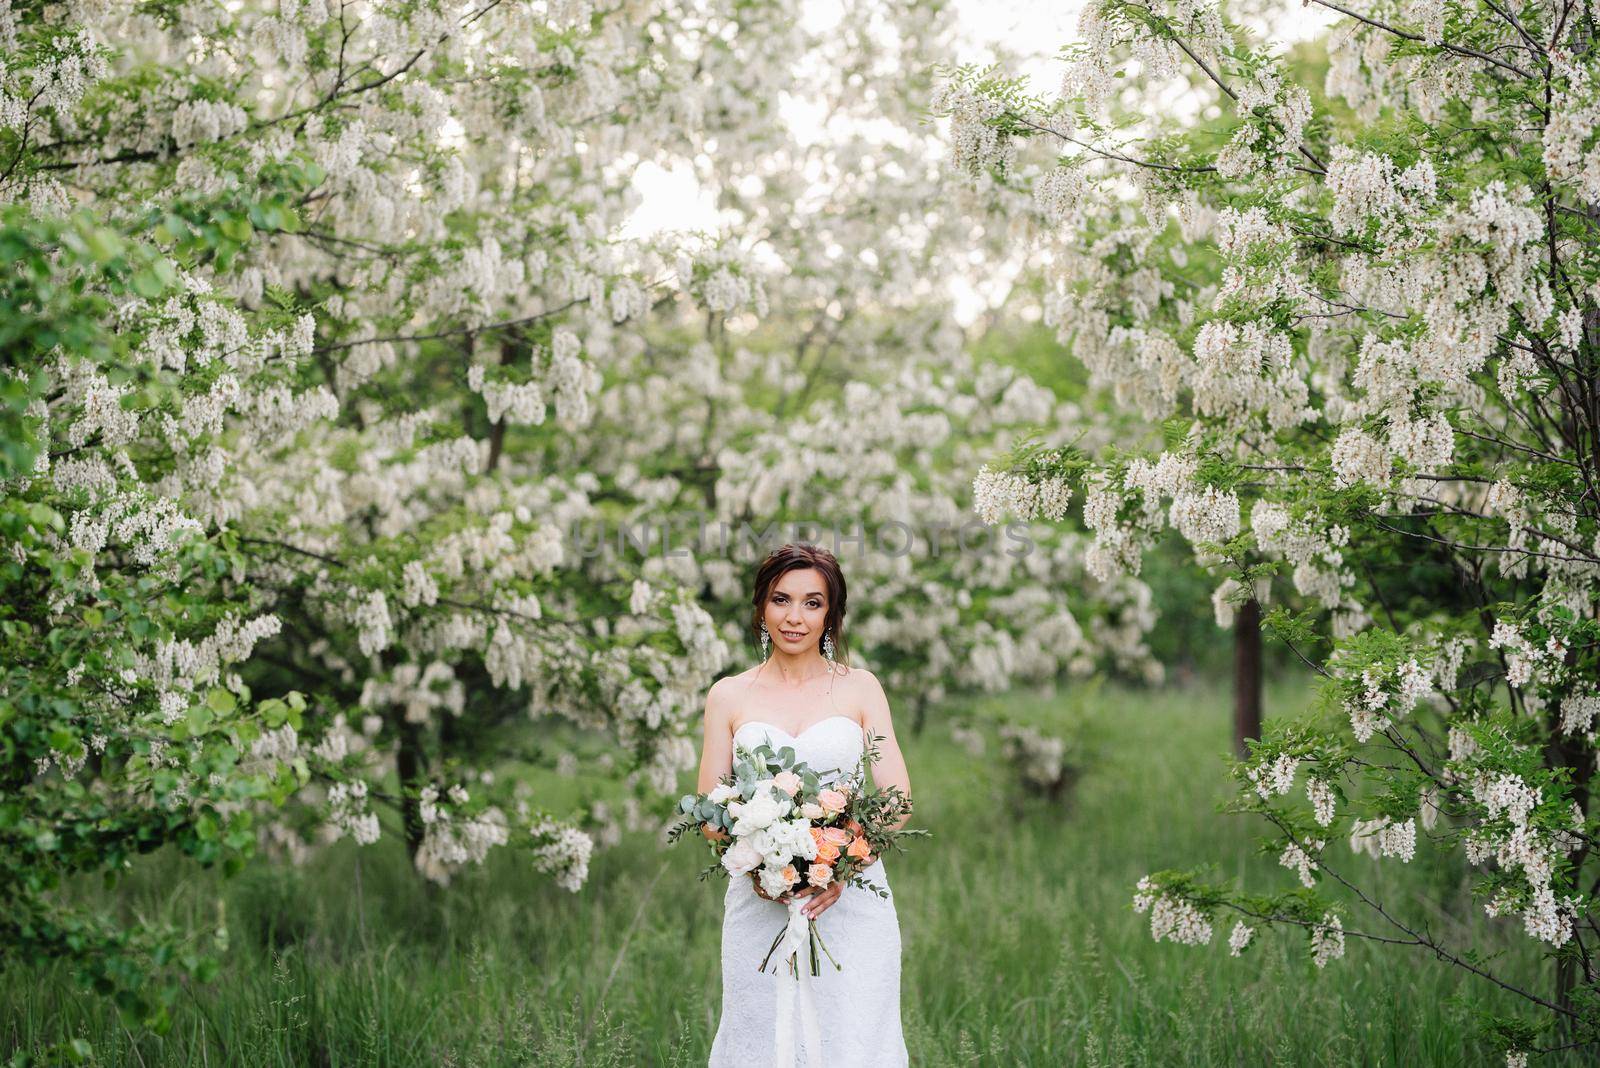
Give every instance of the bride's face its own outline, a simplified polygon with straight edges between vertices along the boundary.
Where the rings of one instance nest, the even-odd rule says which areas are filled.
[[[764,609],[763,618],[773,641],[779,649],[792,655],[799,654],[820,644],[828,610],[825,579],[820,572],[812,568],[790,570],[780,576],[773,586]]]

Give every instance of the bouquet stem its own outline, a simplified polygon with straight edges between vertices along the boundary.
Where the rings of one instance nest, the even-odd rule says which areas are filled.
[[[807,952],[809,969],[812,976],[821,975],[819,951],[832,963],[836,970],[843,970],[841,966],[828,949],[814,919],[808,919],[808,939]],[[784,940],[789,930],[787,926],[777,933],[758,967],[758,971],[765,971],[773,956]],[[789,967],[793,975],[798,978],[798,953],[791,955],[785,962]]]
[[[816,955],[816,949],[820,948],[837,970],[842,970],[842,966],[833,958],[825,943],[813,919],[811,928],[812,946],[812,975],[820,975],[820,963]]]

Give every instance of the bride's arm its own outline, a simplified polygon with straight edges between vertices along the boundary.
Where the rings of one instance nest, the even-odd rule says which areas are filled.
[[[701,761],[697,786],[697,793],[708,793],[732,768],[732,749],[731,714],[726,697],[726,679],[718,679],[709,689],[706,700]],[[701,831],[709,840],[726,839],[726,833],[708,824],[701,824]]]
[[[881,789],[893,786],[898,787],[909,802],[911,798],[911,787],[908,770],[894,731],[888,700],[880,682],[871,672],[862,669],[865,705],[864,724],[869,736],[883,736],[878,743],[879,755],[871,770],[874,783]],[[897,829],[904,826],[910,815],[909,810],[892,826]]]

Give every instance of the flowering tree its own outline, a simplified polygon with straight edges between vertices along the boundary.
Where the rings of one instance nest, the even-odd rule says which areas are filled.
[[[196,975],[212,965],[183,941],[57,907],[50,891],[88,873],[121,871],[131,854],[173,844],[203,862],[236,866],[255,844],[293,861],[344,835],[370,845],[396,825],[421,875],[440,883],[505,845],[571,890],[583,885],[592,842],[582,828],[537,807],[519,768],[592,766],[643,791],[669,792],[692,758],[700,692],[728,664],[729,644],[706,610],[743,606],[734,560],[644,561],[575,552],[563,535],[585,521],[616,522],[691,500],[726,518],[835,518],[955,520],[966,512],[962,434],[1003,449],[1023,426],[1077,421],[1025,378],[971,366],[931,270],[968,225],[954,214],[931,231],[916,221],[938,184],[911,86],[873,101],[897,76],[871,49],[892,39],[910,66],[929,66],[950,29],[912,5],[885,5],[858,35],[803,32],[795,5],[657,2],[599,11],[585,4],[439,0],[396,6],[337,0],[195,3],[0,7],[0,165],[8,366],[3,382],[7,656],[0,710],[7,788],[0,814],[11,948],[68,956],[157,1023],[162,987],[143,983],[151,959],[171,958]],[[920,574],[883,555],[855,571],[862,651],[932,701],[948,687],[994,688],[1109,662],[1148,672],[1149,592],[1132,576],[1091,582],[1104,612],[1074,619],[1032,586],[1082,580],[1082,539],[1072,535],[1022,558],[955,554]],[[694,160],[733,218],[726,233],[623,240],[636,168]],[[883,116],[897,132],[851,139],[839,153],[797,140],[777,118],[784,93],[814,88],[853,123]],[[673,435],[702,405],[713,411],[702,441]]]
[[[4,813],[7,949],[68,955],[146,1018],[161,1019],[134,962],[156,952],[157,938],[53,905],[50,890],[75,874],[121,870],[131,853],[174,843],[204,862],[236,862],[256,839],[297,857],[318,837],[378,838],[375,804],[393,804],[419,871],[441,882],[497,845],[516,844],[567,887],[581,886],[591,843],[477,758],[515,756],[535,725],[533,760],[564,737],[553,724],[607,738],[623,768],[666,785],[692,755],[680,727],[727,652],[701,607],[676,590],[633,613],[628,582],[587,573],[560,543],[562,522],[593,510],[594,477],[561,461],[591,412],[605,362],[661,298],[724,302],[735,275],[712,248],[661,249],[614,240],[638,161],[682,149],[702,108],[695,56],[725,25],[667,4],[596,15],[584,6],[427,2],[398,8],[315,2],[300,4],[55,5],[0,11],[0,198],[6,207],[5,558]],[[250,814],[292,797],[300,804],[254,828]],[[516,456],[505,447],[510,428],[526,428]]]
[[[1130,575],[1097,580],[1084,573],[1084,537],[1044,525],[973,537],[968,471],[982,450],[1005,447],[1029,430],[1059,441],[1082,431],[1085,414],[1020,373],[974,361],[951,311],[950,284],[967,274],[974,240],[992,257],[1006,247],[1003,233],[983,238],[960,212],[929,213],[944,180],[936,131],[923,124],[925,87],[903,72],[927,72],[954,54],[951,13],[927,5],[884,2],[834,26],[802,26],[799,20],[737,37],[707,62],[714,84],[761,70],[760,87],[715,135],[718,150],[697,159],[696,175],[726,220],[719,246],[767,307],[689,308],[616,366],[619,386],[600,396],[583,466],[601,476],[618,521],[591,545],[597,567],[614,569],[629,556],[647,555],[645,576],[699,589],[731,645],[749,642],[744,576],[766,548],[744,534],[784,537],[790,523],[806,522],[862,536],[837,548],[851,581],[851,650],[924,719],[928,710],[955,692],[1003,689],[1112,666],[1140,678],[1160,669],[1143,641],[1155,619],[1145,585]],[[637,531],[668,527],[675,555],[616,546],[621,523]],[[779,106],[784,99],[812,101],[825,117],[816,124],[787,121]],[[1083,586],[1084,596],[1069,609],[1046,591],[1062,583]]]
[[[5,952],[26,959],[59,955],[74,960],[83,976],[135,1018],[165,1023],[165,1003],[150,974],[205,976],[215,961],[174,932],[120,926],[104,916],[62,904],[58,894],[85,872],[114,877],[137,855],[169,844],[203,864],[236,869],[255,840],[251,808],[279,803],[300,784],[292,769],[254,757],[252,747],[269,731],[294,729],[307,705],[297,691],[257,701],[236,673],[257,645],[281,629],[252,589],[231,580],[244,561],[160,490],[191,441],[208,433],[203,417],[186,425],[173,416],[224,372],[252,381],[263,363],[295,353],[295,323],[266,316],[233,337],[233,353],[200,341],[187,347],[184,364],[159,374],[139,356],[167,325],[165,311],[204,315],[204,287],[166,258],[85,216],[48,219],[11,207],[0,214],[0,313],[11,372],[5,380],[6,447],[0,465],[7,489],[0,512],[6,552],[0,571],[0,753],[0,881],[8,904],[0,921]],[[215,213],[267,209],[275,197],[210,206]],[[215,251],[215,242],[203,237],[184,249],[192,255]]]
[[[1270,820],[1294,889],[1256,896],[1176,870],[1148,875],[1134,897],[1157,937],[1206,944],[1219,915],[1236,915],[1229,947],[1241,953],[1261,925],[1303,930],[1318,967],[1342,955],[1347,936],[1422,951],[1524,997],[1537,1016],[1490,1024],[1513,1064],[1534,1052],[1595,1043],[1600,1021],[1594,798],[1600,617],[1600,208],[1600,61],[1593,50],[1594,12],[1579,3],[1320,5],[1346,17],[1327,40],[1326,104],[1211,3],[1099,0],[1087,6],[1058,96],[1040,97],[991,71],[959,70],[939,92],[966,198],[1026,222],[1047,288],[1045,312],[1098,388],[1167,431],[1159,455],[1054,448],[1020,453],[977,479],[982,510],[1026,516],[1080,488],[1094,574],[1137,573],[1144,548],[1169,525],[1219,577],[1218,607],[1278,594],[1263,624],[1317,676],[1322,698],[1308,716],[1275,723],[1238,769],[1242,807]],[[1472,868],[1486,917],[1481,945],[1448,939],[1373,888],[1364,864],[1412,862],[1419,852],[1431,862]],[[1556,980],[1547,991],[1487,962],[1481,950],[1509,918],[1550,961]],[[1150,119],[1215,105],[1232,117],[1225,129]],[[1305,804],[1288,798],[1304,770]]]

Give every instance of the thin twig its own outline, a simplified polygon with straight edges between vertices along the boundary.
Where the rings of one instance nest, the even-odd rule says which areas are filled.
[[[1339,12],[1368,25],[1404,39],[1416,42],[1424,42],[1424,38],[1419,35],[1404,31],[1383,22],[1358,13],[1328,0],[1309,0],[1321,6]],[[1511,71],[1526,79],[1535,79],[1534,75],[1513,64],[1490,55],[1465,46],[1459,46],[1442,40],[1438,45],[1448,51],[1482,60]]]

